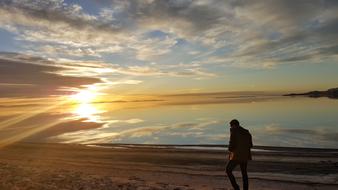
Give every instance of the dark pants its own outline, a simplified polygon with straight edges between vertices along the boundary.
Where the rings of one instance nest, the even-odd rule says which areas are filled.
[[[232,172],[237,165],[240,165],[243,181],[243,190],[248,190],[248,183],[247,166],[247,162],[240,162],[233,160],[229,160],[226,167],[226,172],[230,180],[232,185],[235,190],[241,190],[236,182],[234,175],[233,176]]]

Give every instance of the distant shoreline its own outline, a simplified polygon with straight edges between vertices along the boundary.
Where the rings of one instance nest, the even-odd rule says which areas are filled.
[[[282,96],[305,96],[313,98],[326,97],[333,99],[338,99],[338,88],[333,88],[329,89],[325,91],[313,91],[302,93],[295,93],[285,94]]]

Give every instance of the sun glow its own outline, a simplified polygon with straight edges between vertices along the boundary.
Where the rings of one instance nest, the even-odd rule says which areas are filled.
[[[78,93],[71,96],[71,99],[79,103],[88,103],[92,102],[96,98],[97,94],[96,92],[86,89],[87,90],[82,90],[78,92]]]
[[[82,90],[75,94],[70,97],[72,101],[76,102],[75,106],[73,110],[73,114],[74,114],[76,118],[83,118],[87,120],[85,121],[96,122],[100,122],[100,113],[101,113],[105,112],[101,110],[96,107],[94,103],[93,103],[99,94],[96,90],[94,87]]]

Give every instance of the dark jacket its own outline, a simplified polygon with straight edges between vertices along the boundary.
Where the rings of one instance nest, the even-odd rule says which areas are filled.
[[[230,130],[230,138],[228,150],[229,150],[229,160],[244,161],[250,160],[252,159],[251,154],[251,149],[253,145],[252,142],[252,137],[249,131],[240,126],[236,127],[231,127]]]

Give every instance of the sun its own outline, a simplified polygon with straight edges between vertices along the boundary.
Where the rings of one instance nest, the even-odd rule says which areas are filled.
[[[103,111],[98,109],[95,105],[94,100],[98,97],[99,93],[93,88],[86,88],[88,89],[83,89],[74,94],[69,97],[71,101],[75,103],[74,105],[73,103],[74,108],[72,112],[74,114],[75,118],[85,118],[87,122],[88,121],[95,122],[99,122],[100,120],[100,115]]]
[[[89,103],[93,101],[96,97],[97,96],[96,92],[90,91],[92,90],[84,89],[86,90],[82,90],[75,94],[71,96],[71,99],[79,103]]]

